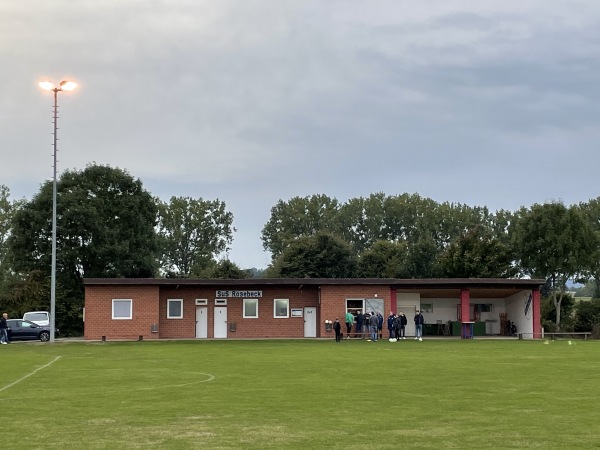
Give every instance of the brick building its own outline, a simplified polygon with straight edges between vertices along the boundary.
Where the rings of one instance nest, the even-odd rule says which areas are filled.
[[[468,324],[470,336],[504,334],[506,321],[514,323],[524,338],[540,337],[541,329],[539,287],[545,280],[489,279],[260,279],[236,280],[154,279],[85,279],[84,335],[87,340],[136,339],[274,338],[331,337],[325,322],[339,317],[343,323],[346,312],[379,313],[386,317],[392,312],[403,311],[408,318],[407,335],[414,334],[413,316],[416,310],[422,311],[426,324],[426,334],[461,335]]]

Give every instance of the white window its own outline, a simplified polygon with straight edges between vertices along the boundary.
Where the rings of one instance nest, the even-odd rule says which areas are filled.
[[[167,319],[183,319],[183,299],[167,299]]]
[[[258,299],[244,299],[243,302],[243,318],[258,318]]]
[[[289,316],[289,299],[274,299],[274,318],[288,318]]]
[[[132,319],[132,299],[112,299],[112,319],[117,320],[128,320]]]

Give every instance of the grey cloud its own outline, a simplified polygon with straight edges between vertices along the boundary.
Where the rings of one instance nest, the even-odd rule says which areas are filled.
[[[0,6],[0,72],[4,85],[0,103],[0,147],[4,155],[0,178],[18,196],[31,196],[51,173],[51,97],[36,91],[35,82],[44,75],[56,81],[73,76],[81,85],[79,92],[61,96],[59,169],[80,168],[93,161],[123,167],[142,180],[156,196],[187,195],[224,199],[234,214],[238,233],[231,256],[244,265],[265,265],[259,237],[270,210],[279,198],[322,193],[342,199],[383,191],[389,194],[415,191],[440,201],[450,200],[510,209],[553,197],[576,203],[598,195],[589,181],[600,161],[595,144],[599,138],[595,125],[599,103],[597,85],[600,4],[592,0],[565,3],[557,0],[455,1],[264,1],[83,1],[73,5],[58,0],[50,5],[27,1]]]

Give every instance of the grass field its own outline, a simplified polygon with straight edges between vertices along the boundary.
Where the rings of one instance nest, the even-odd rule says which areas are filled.
[[[412,448],[530,448],[551,449],[600,448],[600,341],[552,341],[475,340],[471,341],[435,340],[391,342],[300,340],[228,341],[115,342],[97,343],[13,344],[1,347],[0,402],[4,418],[0,426],[1,448],[54,449],[131,449],[151,447],[156,449],[235,448],[361,449]]]

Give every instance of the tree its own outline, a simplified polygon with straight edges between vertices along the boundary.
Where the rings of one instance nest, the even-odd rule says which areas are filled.
[[[217,279],[245,279],[249,278],[249,273],[241,268],[236,264],[227,259],[223,259],[216,264],[208,273],[208,278]]]
[[[219,254],[227,250],[232,241],[232,228],[233,216],[231,212],[227,212],[225,203],[218,200],[211,201],[186,197],[171,197],[169,204],[157,199],[158,211],[158,230],[161,266],[164,271],[175,276],[187,277],[191,275],[197,275],[204,269],[211,266],[211,262],[215,260]]]
[[[156,256],[156,235],[154,229],[156,222],[157,208],[151,195],[143,189],[142,183],[123,170],[97,165],[89,165],[82,171],[64,171],[57,184],[57,275],[56,318],[58,327],[68,332],[81,330],[81,309],[83,302],[83,277],[150,277],[155,275],[157,267]],[[12,268],[23,284],[29,278],[34,280],[42,287],[49,286],[51,259],[51,240],[52,183],[48,181],[42,185],[40,191],[15,214],[12,233],[9,239],[10,256]],[[48,296],[36,299],[39,307],[48,307]],[[49,289],[31,289],[36,292],[49,292]],[[34,273],[43,275],[31,278]]]
[[[590,200],[586,203],[580,203],[578,207],[600,241],[600,197]],[[595,261],[591,269],[591,273],[592,279],[590,280],[591,296],[596,297],[600,297],[600,246],[597,247],[593,260]]]
[[[292,241],[279,257],[275,261],[269,271],[269,276],[289,278],[350,278],[356,275],[356,258],[351,246],[335,235],[324,232],[320,232],[313,236],[305,236]]]
[[[357,254],[369,249],[377,242],[388,239],[386,227],[386,213],[385,208],[386,196],[382,193],[375,193],[366,198],[361,197],[349,199],[347,203],[340,206],[336,221],[336,229],[338,234],[343,237],[345,241],[351,244]]]
[[[581,301],[577,303],[575,307],[574,330],[578,332],[593,331],[594,326],[600,326],[600,299],[596,298],[588,301]]]
[[[527,274],[534,276],[547,278],[550,282],[550,297],[555,308],[557,329],[560,329],[561,313],[561,303],[566,293],[566,282],[571,279],[580,279],[588,273],[594,263],[593,258],[598,245],[598,239],[589,224],[583,217],[579,210],[574,207],[567,208],[561,202],[550,203],[533,205],[530,210],[522,210],[514,224],[513,241],[522,270]]]
[[[9,199],[10,191],[5,185],[0,185],[0,269],[2,268],[2,264],[5,259],[7,252],[7,240],[11,229],[12,211],[12,205]],[[1,278],[3,270],[0,274]]]
[[[9,250],[8,245],[8,239],[12,230],[12,222],[14,215],[23,202],[21,201],[10,201],[10,191],[8,187],[4,185],[0,185],[0,299],[5,305],[9,298],[11,290],[9,284],[9,280],[11,277],[11,273],[7,259]]]
[[[408,278],[409,274],[407,266],[408,254],[408,246],[403,241],[402,243],[385,241],[379,241],[374,244],[371,249],[367,250],[361,254],[358,263],[358,276],[362,278]]]
[[[453,278],[509,278],[517,275],[518,269],[514,263],[514,256],[511,248],[493,235],[480,224],[455,240],[454,239],[438,260],[439,276]]]
[[[12,224],[15,214],[24,203],[24,200],[20,200],[10,201],[10,189],[4,185],[0,185],[0,284],[8,269],[6,263],[8,252],[9,252],[8,239],[12,231]]]
[[[271,217],[263,228],[261,237],[264,249],[271,252],[273,260],[277,258],[293,240],[301,237],[312,236],[321,231],[332,232],[336,231],[335,221],[339,207],[336,199],[332,199],[324,195],[314,195],[310,197],[295,197],[287,202],[280,200],[271,210]]]

